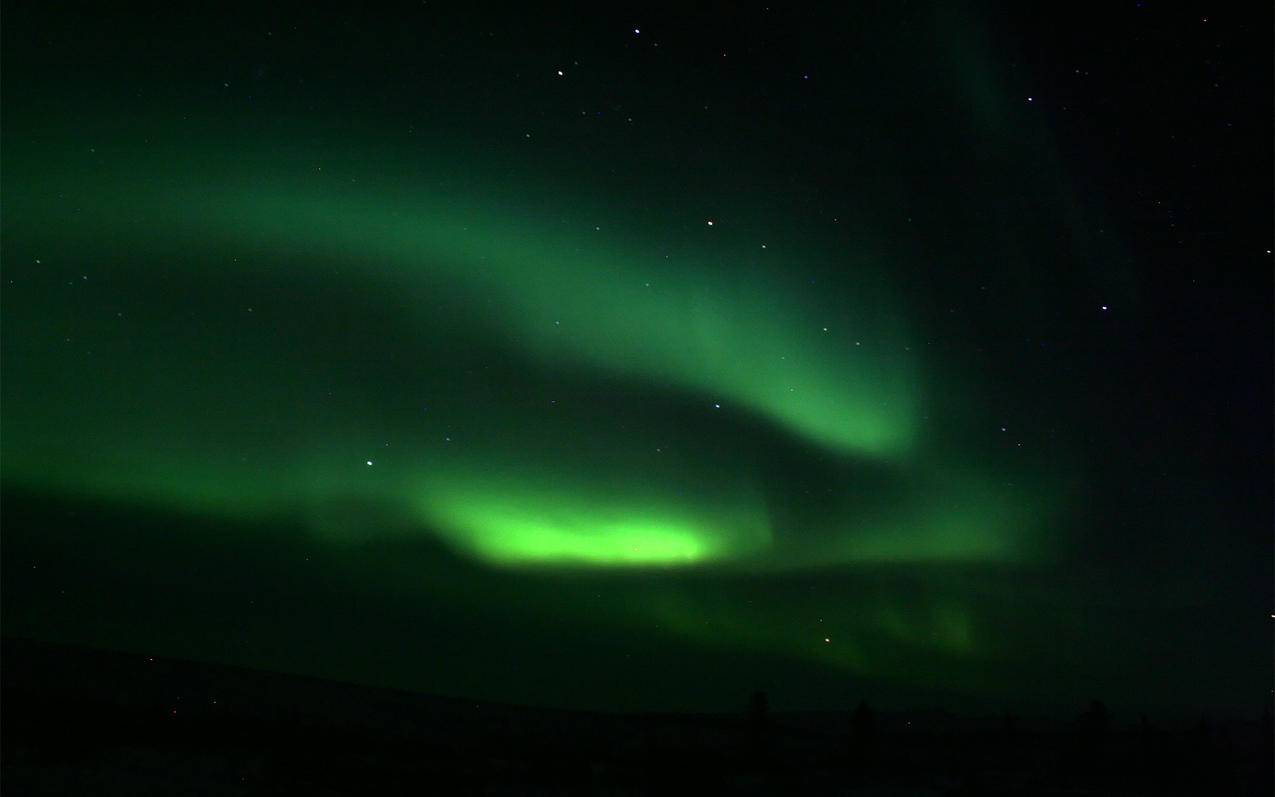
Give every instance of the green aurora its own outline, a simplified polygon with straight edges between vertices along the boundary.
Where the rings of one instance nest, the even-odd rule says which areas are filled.
[[[102,143],[80,168],[26,174],[27,166],[58,160],[48,150],[17,160],[4,224],[27,262],[7,270],[37,281],[62,276],[67,295],[7,308],[6,371],[5,424],[5,482],[237,522],[297,522],[335,552],[425,535],[479,564],[506,569],[718,569],[760,573],[934,563],[1023,563],[1047,557],[1048,482],[1008,487],[984,452],[963,451],[924,429],[945,413],[941,395],[964,390],[959,383],[933,384],[889,284],[888,267],[865,246],[852,289],[834,291],[783,275],[783,264],[832,258],[815,243],[786,242],[781,229],[736,231],[730,212],[680,222],[676,247],[652,248],[640,228],[590,223],[588,203],[572,205],[540,184],[481,185],[432,197],[393,177],[403,160],[324,157],[324,172],[360,173],[358,183],[305,174],[312,157],[254,169],[279,145],[261,141],[259,155],[212,146],[161,154]],[[839,630],[835,647],[820,624],[784,632],[680,587],[635,595],[620,621],[695,640],[709,617],[717,643],[759,651],[787,649],[818,665],[863,673],[905,667],[898,645],[970,659],[981,647],[966,600],[951,597],[907,612],[881,602],[821,611]],[[775,469],[778,462],[803,462],[800,483]],[[74,368],[49,367],[49,351],[76,358]],[[162,173],[170,163],[200,164],[194,172]],[[90,313],[72,298],[96,290]],[[183,308],[201,307],[196,325]]]
[[[1111,451],[1129,424],[1112,407],[1128,401],[1097,300],[1135,316],[1139,295],[1116,222],[1064,170],[1052,134],[972,20],[902,8],[878,18],[839,19],[827,68],[759,66],[747,81],[713,59],[699,65],[669,31],[660,52],[629,42],[595,55],[549,56],[557,29],[535,20],[463,41],[421,22],[407,42],[369,45],[350,72],[313,61],[318,45],[297,35],[291,56],[223,69],[219,39],[146,38],[120,20],[98,41],[60,18],[38,22],[82,44],[61,61],[35,37],[5,43],[1,476],[5,492],[6,634],[239,664],[453,695],[599,708],[735,708],[753,688],[770,688],[781,706],[851,705],[866,693],[926,706],[968,695],[998,709],[1020,698],[1065,704],[1138,681],[1147,658],[1176,661],[1182,628],[1231,633],[1211,619],[1221,582],[1180,580],[1181,561],[1213,561],[1191,541],[1218,516],[1191,463],[1152,446]],[[772,25],[795,43],[831,34],[794,16]],[[1151,471],[1182,487],[1174,504],[1137,480]],[[1137,699],[1174,700],[1170,679],[1146,684]],[[292,22],[247,49],[284,47]],[[1229,700],[1241,688],[1217,675],[1211,690]]]
[[[104,241],[131,259],[168,263],[161,277],[250,292],[331,279],[340,291],[384,297],[398,336],[430,352],[426,361],[394,358],[402,387],[393,392],[412,409],[332,407],[317,417],[288,418],[289,434],[262,448],[261,415],[290,392],[324,397],[323,382],[347,376],[324,357],[298,362],[263,317],[277,310],[244,294],[236,329],[209,351],[140,309],[76,320],[78,337],[93,341],[75,385],[66,372],[31,373],[7,399],[32,419],[8,433],[5,479],[226,514],[322,513],[325,500],[357,498],[420,513],[420,533],[437,533],[471,555],[504,565],[575,564],[590,566],[685,565],[738,560],[769,567],[834,562],[1022,558],[1033,525],[989,474],[955,477],[918,433],[922,408],[933,410],[900,306],[890,303],[887,276],[865,256],[853,295],[833,297],[767,270],[768,261],[828,255],[746,243],[718,220],[665,256],[642,251],[636,232],[609,235],[598,226],[562,231],[588,211],[524,199],[517,205],[481,198],[500,192],[481,186],[442,199],[388,181],[396,166],[357,159],[363,182],[386,185],[383,195],[336,180],[307,185],[276,159],[269,170],[235,171],[236,164],[265,162],[268,156],[205,149],[150,155],[107,144],[102,148],[129,170],[35,176],[6,214],[16,237],[57,249],[38,260],[91,258]],[[552,368],[623,391],[626,384],[651,385],[663,407],[631,416],[626,432],[608,434],[550,399],[530,404],[512,382],[481,397],[483,428],[440,435],[426,406],[452,372],[469,364],[448,352],[460,324],[540,379]],[[764,507],[751,446],[721,441],[719,452],[676,443],[687,414],[726,430],[732,420],[773,425],[775,434],[847,462],[824,489],[841,495],[866,479],[927,483],[928,507],[900,495],[894,504],[841,507],[799,529],[780,528]],[[156,278],[121,264],[112,277],[121,302],[137,301],[126,292]],[[104,415],[83,415],[55,400],[88,395],[108,403]],[[192,241],[233,255],[185,263],[176,254]],[[32,327],[57,335],[56,308],[26,307]],[[151,162],[200,164],[199,171],[166,177],[137,170]],[[19,363],[57,341],[27,334],[10,357]],[[175,392],[186,398],[181,410],[213,421],[199,428],[165,414]],[[819,544],[780,545],[777,534],[819,535]],[[328,156],[326,171],[353,172],[355,165]],[[302,323],[291,335],[336,337]],[[113,359],[110,375],[95,370],[93,357]],[[375,358],[386,354],[350,349],[345,356]],[[314,261],[342,264],[315,275]],[[519,187],[519,197],[536,197],[535,187]],[[73,219],[56,210],[74,204]]]

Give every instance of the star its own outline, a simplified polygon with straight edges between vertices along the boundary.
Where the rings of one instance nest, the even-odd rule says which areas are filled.
[[[370,467],[375,463],[371,460],[366,460],[366,465]]]

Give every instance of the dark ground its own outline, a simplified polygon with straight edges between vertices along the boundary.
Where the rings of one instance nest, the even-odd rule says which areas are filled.
[[[768,713],[764,699],[743,697],[739,715],[607,714],[559,711],[451,699],[141,655],[5,639],[3,650],[3,784],[6,794],[254,794],[559,793],[948,794],[1046,795],[1153,794],[1271,794],[1271,720],[1197,718],[1193,721],[1121,716],[1118,706],[1081,708],[1070,722],[1014,717],[960,717],[941,711]]]

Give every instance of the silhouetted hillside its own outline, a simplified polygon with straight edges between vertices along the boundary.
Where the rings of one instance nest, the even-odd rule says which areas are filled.
[[[250,670],[7,639],[3,649],[3,782],[7,793],[162,794],[258,794],[303,791],[309,794],[480,793],[621,793],[1092,794],[1270,794],[1270,726],[1254,720],[1161,725],[1146,717],[1118,723],[1095,704],[1070,723],[1002,716],[970,719],[938,711],[883,712],[865,703],[855,710],[791,713],[770,711],[766,695],[742,696],[738,715],[607,714],[550,710],[436,697]]]

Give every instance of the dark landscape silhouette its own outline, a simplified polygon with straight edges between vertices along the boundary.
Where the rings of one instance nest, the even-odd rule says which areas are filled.
[[[658,793],[1005,795],[1187,794],[1262,795],[1271,794],[1271,711],[1255,710],[1252,717],[1155,718],[1123,715],[1096,699],[1071,719],[956,715],[940,710],[878,710],[866,698],[851,710],[775,712],[765,691],[743,697],[739,714],[608,714],[468,701],[142,655],[6,639],[3,650],[3,777],[6,793],[163,794],[418,794],[422,793],[607,794]]]

